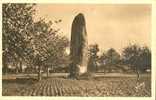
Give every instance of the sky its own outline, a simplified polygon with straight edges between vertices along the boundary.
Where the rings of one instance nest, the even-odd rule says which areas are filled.
[[[37,19],[41,17],[43,18],[43,16],[47,20],[52,20],[52,21],[61,19],[62,21],[63,22],[56,24],[58,25],[53,25],[54,28],[61,28],[60,33],[68,37],[69,41],[70,40],[71,32],[71,28],[72,22],[75,16],[79,13],[83,13],[85,17],[89,44],[93,44],[97,43],[98,44],[100,49],[105,51],[109,49],[110,48],[115,48],[118,52],[122,52],[123,48],[130,44],[134,44],[135,43],[143,46],[144,45],[150,47],[151,35],[151,5],[143,4],[138,5],[136,4],[106,4],[38,4],[36,7],[36,13],[35,18]]]

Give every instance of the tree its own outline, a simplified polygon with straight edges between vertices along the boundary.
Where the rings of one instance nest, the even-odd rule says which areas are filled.
[[[105,69],[106,65],[108,61],[107,62],[108,59],[106,55],[106,52],[103,52],[102,55],[101,54],[98,60],[100,64],[100,70],[106,70]],[[105,72],[106,71],[104,71],[104,72]]]
[[[115,49],[111,48],[107,51],[106,55],[108,60],[107,61],[108,64],[110,65],[114,65],[118,63],[119,63],[120,59],[120,55]]]
[[[130,45],[125,48],[124,49],[122,53],[123,58],[123,62],[131,67],[137,74],[137,80],[139,80],[139,71],[144,70],[145,70],[148,65],[148,67],[151,66],[151,54],[150,50],[146,47],[140,47],[139,45],[133,44],[135,45]]]
[[[130,65],[130,66],[137,74],[137,80],[139,80],[139,76],[138,67],[139,58],[141,50],[141,49],[138,45],[134,44],[136,45],[131,45],[125,48],[124,49],[122,53],[123,57],[123,59],[125,63],[126,64]]]
[[[108,62],[108,58],[105,51],[103,52],[102,53],[99,58],[98,61],[99,59],[100,65],[106,65]]]
[[[142,47],[140,56],[139,59],[140,57],[139,65],[139,69],[143,72],[144,72],[148,69],[151,69],[151,52],[149,48],[145,46],[143,47]]]
[[[106,52],[102,52],[104,53],[99,57],[99,62],[100,62],[102,67],[104,68],[101,68],[106,70],[107,68],[109,72],[111,71],[112,67],[113,67],[118,64],[119,64],[121,57],[120,59],[120,55],[115,49],[111,48]]]
[[[97,52],[98,54],[99,50],[98,44],[93,44],[89,46],[89,55],[90,55],[88,67],[89,71],[94,72],[96,69],[97,71],[97,63],[98,57]]]
[[[48,74],[48,68],[52,66],[58,66],[61,62],[62,61],[65,54],[65,50],[68,45],[68,41],[66,37],[62,36],[61,37],[58,33],[58,30],[56,30],[53,28],[52,27],[52,23],[51,21],[47,22],[46,23],[44,19],[38,20],[40,21],[35,22],[32,28],[32,32],[33,32],[31,41],[31,45],[29,46],[33,46],[30,48],[33,50],[32,57],[34,61],[34,65],[38,67],[38,79],[41,80],[41,71],[47,69],[47,76]]]
[[[56,66],[63,62],[60,62],[64,60],[65,50],[68,45],[68,40],[65,36],[61,36],[59,33],[59,29],[54,29],[52,25],[52,21],[50,21],[46,22],[43,18],[36,21],[34,21],[33,16],[35,13],[34,4],[4,4],[3,7],[3,64],[7,69],[7,63],[12,62],[19,62],[20,68],[21,66],[23,61],[30,63],[37,68],[38,68],[38,79],[41,80],[41,71],[45,69],[54,65]],[[59,23],[63,20],[59,20],[58,21],[54,21],[55,23]]]
[[[3,26],[2,35],[3,38],[2,39],[3,47],[2,45],[3,51],[3,68],[7,70],[4,72],[7,72],[8,67],[7,67],[9,62],[15,61],[15,62],[19,63],[20,66],[21,68],[22,60],[24,60],[28,50],[27,46],[29,39],[27,38],[28,36],[30,26],[31,27],[33,20],[32,16],[34,13],[34,4],[13,4],[7,3],[9,4],[3,4],[2,7],[2,15],[3,19],[2,22]]]

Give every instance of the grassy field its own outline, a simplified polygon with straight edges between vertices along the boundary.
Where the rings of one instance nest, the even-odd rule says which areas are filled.
[[[32,75],[32,79],[26,75],[14,75],[14,77],[8,76],[3,76],[2,87],[2,95],[5,96],[143,96],[147,97],[151,96],[151,78],[149,74],[140,75],[142,76],[137,84],[136,79],[136,75],[131,75],[125,74],[127,75],[117,74],[105,74],[107,75],[101,74],[96,74],[94,79],[88,80],[73,80],[62,77],[66,74],[55,74],[54,77],[49,78],[45,78],[41,81],[39,82],[35,79],[35,75]]]

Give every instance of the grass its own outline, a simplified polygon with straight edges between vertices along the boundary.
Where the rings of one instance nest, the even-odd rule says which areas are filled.
[[[5,96],[15,96],[19,94],[21,90],[26,88],[37,82],[37,80],[31,78],[27,79],[29,78],[18,78],[14,79],[3,79],[2,82],[2,95]]]
[[[101,76],[96,75],[98,76],[90,80],[74,80],[58,77],[60,78],[55,77],[46,79],[45,78],[41,81],[39,82],[33,78],[19,78],[7,79],[3,79],[2,84],[2,95],[5,96],[143,96],[147,97],[151,96],[151,80],[150,75],[142,75],[142,76],[137,84],[135,75],[125,77],[120,75],[117,77],[107,75],[105,76],[99,75]]]

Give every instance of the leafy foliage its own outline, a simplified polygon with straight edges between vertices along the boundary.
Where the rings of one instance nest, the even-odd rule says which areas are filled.
[[[103,53],[100,57],[99,59],[102,64],[105,65],[111,65],[119,63],[120,59],[120,55],[117,51],[116,53],[116,50],[112,48],[110,49],[106,52],[103,52]]]
[[[130,65],[133,69],[146,70],[147,68],[151,68],[151,53],[148,47],[141,47],[135,44],[133,45],[131,45],[125,48],[124,49],[122,55],[123,55],[123,59],[124,63]]]
[[[2,33],[3,39],[2,37],[3,47],[3,63],[4,67],[8,66],[6,64],[9,62],[15,61],[18,62],[22,60],[25,60],[25,56],[27,55],[28,51],[27,44],[29,43],[29,39],[27,39],[28,35],[30,32],[29,28],[31,27],[33,20],[33,19],[32,15],[34,14],[34,10],[33,8],[34,4],[28,4],[30,5],[24,4],[3,4],[2,8],[3,12],[2,14],[3,20],[2,19],[3,28]]]
[[[42,66],[43,68],[53,66],[57,66],[62,63],[67,55],[65,52],[65,50],[68,45],[68,39],[65,37],[60,35],[59,33],[59,29],[54,29],[52,25],[52,21],[47,22],[44,18],[37,20],[39,21],[34,21],[33,16],[35,14],[35,10],[34,8],[35,4],[11,4],[7,3],[9,4],[3,4],[3,64],[6,68],[8,63],[10,63],[15,62],[20,63],[24,61],[33,66]],[[59,20],[54,22],[57,24],[59,23],[63,20]]]
[[[91,72],[95,72],[93,71],[97,70],[97,63],[98,57],[97,52],[98,54],[99,50],[98,44],[93,44],[89,46],[89,51],[90,59],[89,57],[88,67],[90,68],[88,68]]]
[[[31,41],[31,44],[33,52],[34,64],[37,65],[41,65],[50,66],[54,65],[59,64],[60,61],[63,56],[64,56],[65,52],[65,47],[69,46],[68,45],[68,41],[66,37],[62,37],[56,33],[59,32],[50,27],[52,26],[51,22],[46,23],[44,20],[40,20],[40,21],[34,23],[33,30],[32,29],[33,33]]]

